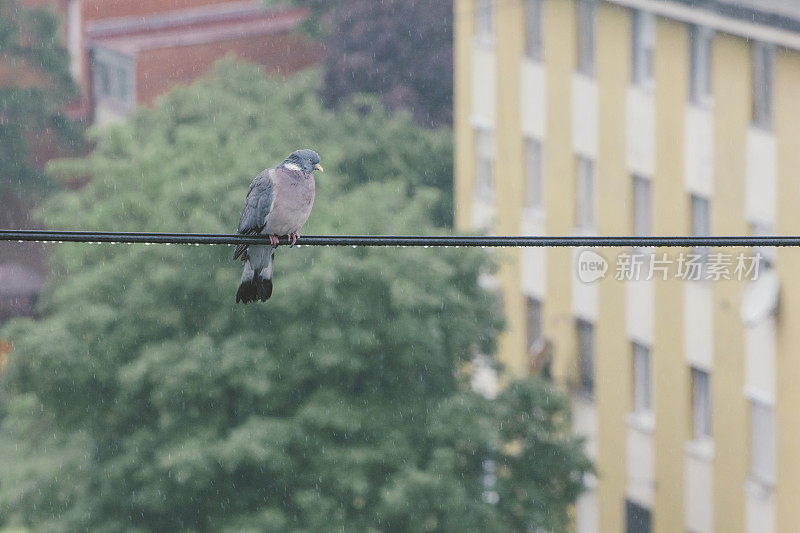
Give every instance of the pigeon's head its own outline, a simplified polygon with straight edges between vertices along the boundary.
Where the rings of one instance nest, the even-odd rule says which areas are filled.
[[[307,172],[312,172],[315,170],[323,171],[323,168],[320,163],[321,161],[320,157],[315,151],[308,149],[302,149],[296,151],[289,155],[283,163],[284,167],[290,165],[298,167],[298,169]]]

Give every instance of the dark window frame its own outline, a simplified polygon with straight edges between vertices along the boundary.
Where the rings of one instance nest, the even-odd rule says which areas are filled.
[[[596,0],[576,0],[576,7],[577,59],[577,72],[594,78],[596,69],[596,30],[597,4]]]
[[[578,317],[575,323],[577,347],[578,373],[578,386],[579,392],[589,398],[593,399],[595,390],[595,327],[593,323]]]
[[[625,503],[625,514],[626,520],[625,529],[626,533],[650,533],[652,529],[652,513],[649,509],[626,498]]]

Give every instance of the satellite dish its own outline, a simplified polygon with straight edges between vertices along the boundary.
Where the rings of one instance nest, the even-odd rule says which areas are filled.
[[[753,326],[767,318],[771,315],[776,313],[778,308],[780,285],[778,276],[775,270],[771,269],[765,269],[756,280],[751,281],[745,289],[741,304],[740,315],[742,322],[747,326]]]

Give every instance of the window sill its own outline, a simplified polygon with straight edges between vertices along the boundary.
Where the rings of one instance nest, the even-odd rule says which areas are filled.
[[[580,402],[585,405],[589,406],[593,406],[595,403],[595,395],[593,391],[592,392],[579,388],[574,391],[574,399]]]
[[[473,201],[480,204],[493,206],[495,202],[495,197],[491,192],[485,191],[476,191],[473,196]]]
[[[641,433],[651,435],[654,433],[655,425],[654,417],[652,412],[631,412],[626,415],[626,423],[628,427]]]
[[[703,112],[712,112],[714,108],[714,102],[713,97],[705,97],[707,98],[694,99],[690,99],[688,103],[693,108],[698,111]]]
[[[584,70],[576,69],[573,74],[578,77],[583,79],[588,82],[592,82],[592,83],[596,81],[596,74],[593,72],[588,72]]]
[[[470,115],[470,124],[474,129],[487,130],[488,133],[492,133],[496,127],[491,120],[484,117],[480,115]]]
[[[574,227],[572,232],[573,236],[580,237],[588,237],[597,235],[597,230],[593,227]]]
[[[525,206],[523,209],[523,216],[529,221],[535,224],[540,225],[544,225],[546,219],[545,210],[543,206]]]
[[[685,453],[699,460],[711,463],[714,458],[714,443],[712,438],[708,437],[709,438],[698,439],[687,441],[684,445],[684,449]]]
[[[486,50],[493,51],[495,46],[495,39],[494,35],[476,35],[473,40],[475,46]]]
[[[543,55],[534,55],[525,53],[523,57],[525,61],[531,64],[539,66],[543,66],[544,64]]]
[[[753,386],[747,386],[743,388],[743,394],[747,400],[753,403],[756,403],[764,407],[774,408],[775,400],[773,396]]]
[[[754,130],[760,133],[770,135],[774,134],[774,125],[768,125],[760,124],[756,122],[750,122],[750,129]]]
[[[766,499],[772,495],[775,485],[774,481],[769,481],[758,478],[751,475],[746,480],[743,485],[746,493],[751,496],[758,499]]]
[[[654,95],[655,89],[655,81],[652,79],[638,82],[631,82],[629,86],[632,90],[636,90],[645,95],[651,96]]]

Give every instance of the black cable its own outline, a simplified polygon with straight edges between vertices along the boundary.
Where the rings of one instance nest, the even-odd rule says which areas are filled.
[[[412,246],[435,247],[447,246],[484,247],[697,247],[738,247],[761,246],[769,247],[800,246],[800,236],[715,236],[707,237],[685,236],[643,237],[621,236],[612,237],[586,236],[398,236],[339,235],[335,236],[306,235],[299,238],[296,244],[307,246]],[[235,234],[150,233],[128,232],[44,231],[37,230],[0,230],[0,241],[75,242],[89,243],[94,242],[208,245],[265,244],[269,240],[263,236],[247,236]],[[284,236],[280,238],[280,244],[288,244],[288,238]]]

